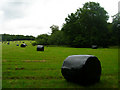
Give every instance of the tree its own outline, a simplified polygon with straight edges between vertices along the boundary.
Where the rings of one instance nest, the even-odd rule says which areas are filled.
[[[53,34],[59,30],[59,26],[55,25],[53,25],[50,27],[52,31],[52,35]]]
[[[120,45],[120,13],[117,13],[117,14],[113,16],[113,20],[112,25],[113,23],[113,28],[114,38],[115,36],[114,42],[118,42],[116,43]]]
[[[14,35],[6,34],[2,34],[2,40],[4,41],[8,41],[21,40],[35,40],[35,37],[31,36],[18,35]]]
[[[48,40],[48,43],[51,45],[64,45],[65,43],[65,39],[62,31],[57,31],[51,35]]]
[[[120,28],[120,13],[117,13],[117,14],[113,16],[113,23],[112,21],[113,25],[114,30],[119,30]]]
[[[40,34],[42,35],[38,35],[38,37],[36,39],[37,44],[38,44],[41,45],[39,44],[44,45],[48,45],[48,41],[49,35],[45,34]]]
[[[113,28],[113,24],[112,23],[108,23],[107,27],[108,29],[108,33],[109,33],[107,37],[109,38],[109,45],[115,45],[116,44],[115,40],[116,42],[116,38],[113,36],[115,36],[114,33],[115,35]]]
[[[89,2],[85,3],[83,7],[78,9],[77,10],[75,13],[71,13],[71,15],[67,15],[69,16],[65,19],[66,23],[63,25],[62,30],[65,34],[65,35],[69,42],[67,43],[70,44],[73,46],[82,47],[80,46],[85,47],[91,47],[92,44],[96,44],[100,46],[107,46],[108,42],[108,39],[110,39],[106,36],[108,35],[107,26],[107,22],[108,18],[109,18],[107,13],[104,9],[104,8],[101,7],[99,3],[92,2]],[[82,41],[81,44],[79,41]],[[75,43],[79,42],[78,44]]]

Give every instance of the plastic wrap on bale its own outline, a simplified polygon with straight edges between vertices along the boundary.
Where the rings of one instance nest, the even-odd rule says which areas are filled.
[[[90,85],[100,81],[101,71],[101,66],[100,62],[97,57],[96,57],[92,55],[71,55],[73,56],[69,56],[64,60],[61,70],[62,74],[67,81],[70,81],[79,83],[85,85]]]
[[[37,45],[37,51],[44,51],[44,46],[42,45]]]
[[[8,42],[7,44],[9,45],[11,43]]]
[[[92,45],[92,49],[97,49],[99,47],[96,45]]]
[[[18,46],[19,46],[19,44],[15,45]]]
[[[24,44],[21,44],[21,47],[26,47],[28,45]]]

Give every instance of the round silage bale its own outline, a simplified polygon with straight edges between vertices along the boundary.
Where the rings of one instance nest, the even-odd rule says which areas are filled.
[[[11,42],[6,43],[9,45],[10,43]]]
[[[44,51],[44,46],[42,45],[37,45],[37,51]]]
[[[100,81],[101,71],[101,66],[100,62],[97,57],[90,55],[71,55],[73,56],[69,56],[64,60],[61,70],[62,74],[67,81],[70,81],[77,82],[84,85],[89,85]]]
[[[92,45],[92,49],[97,49],[99,47],[96,45]]]
[[[25,44],[21,44],[21,47],[25,47],[28,46],[24,43]]]

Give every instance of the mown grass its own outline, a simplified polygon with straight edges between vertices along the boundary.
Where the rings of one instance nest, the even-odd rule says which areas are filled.
[[[102,69],[102,73],[100,82],[94,85],[86,87],[89,88],[118,88],[118,49],[116,48],[101,48],[97,49],[85,48],[80,48],[60,47],[45,47],[45,51],[36,51],[36,46],[32,46],[30,42],[29,41],[25,41],[25,42],[28,46],[25,48],[18,47],[15,45],[20,44],[20,42],[14,43],[16,42],[10,42],[10,45],[4,44],[3,42],[2,49],[2,76],[3,80],[2,81],[3,88],[87,88],[85,87],[71,82],[67,82],[64,78],[61,73],[61,67],[66,57],[70,55],[87,55],[85,54],[94,55],[98,57],[98,58],[101,62]]]

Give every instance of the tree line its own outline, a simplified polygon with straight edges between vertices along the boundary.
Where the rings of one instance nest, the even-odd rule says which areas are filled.
[[[31,36],[26,35],[28,36],[20,35],[15,35],[5,34],[1,34],[2,36],[2,41],[11,41],[24,40],[35,40],[35,37]]]
[[[74,47],[91,47],[91,45],[96,45],[102,47],[106,47],[114,45],[116,45],[120,44],[120,13],[117,13],[117,14],[113,16],[113,20],[112,23],[107,22],[109,18],[107,11],[102,7],[101,7],[99,3],[91,2],[86,2],[83,6],[82,8],[77,9],[75,13],[72,13],[68,15],[65,19],[65,23],[63,23],[63,25],[61,29],[59,29],[59,26],[55,25],[50,26],[52,32],[50,35],[46,34],[42,34],[37,36],[38,37],[20,35],[16,35],[2,34],[2,40],[5,41],[23,40],[34,40],[36,41],[32,44],[35,45],[40,45],[38,44],[45,45],[62,45]]]
[[[107,22],[109,18],[107,11],[102,7],[101,7],[99,3],[92,2],[88,2],[84,4],[82,8],[77,9],[75,13],[72,13],[68,15],[69,16],[65,18],[65,22],[62,27],[60,31],[59,28],[57,25],[53,25],[50,27],[52,31],[51,35],[46,34],[38,35],[35,40],[37,41],[33,44],[53,45],[65,45],[73,47],[91,47],[91,45],[97,45],[101,47],[107,47],[111,45],[118,45],[119,40],[120,36],[119,37],[120,29],[120,15],[119,13],[114,16],[113,17],[113,21],[114,22],[110,23]]]

